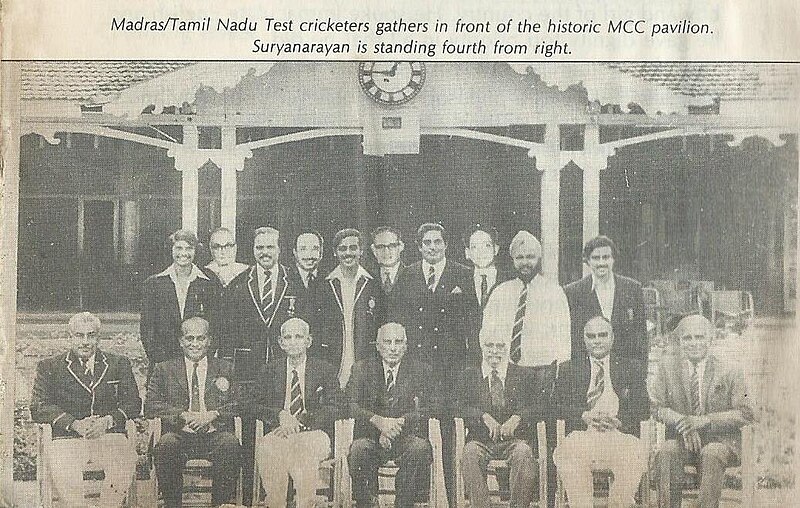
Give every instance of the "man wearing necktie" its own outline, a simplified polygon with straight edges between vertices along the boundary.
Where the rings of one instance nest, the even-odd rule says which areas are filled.
[[[404,327],[400,323],[389,322],[379,328],[376,347],[381,358],[369,358],[356,363],[347,390],[351,416],[355,417],[354,439],[347,457],[353,485],[353,494],[357,507],[373,507],[377,491],[377,469],[385,460],[394,459],[399,468],[395,481],[395,507],[406,508],[413,506],[419,492],[425,492],[432,456],[432,450],[427,438],[427,421],[436,399],[435,388],[431,383],[432,373],[428,365],[406,355],[407,339]]]
[[[309,229],[301,232],[296,238],[293,253],[295,263],[290,269],[290,276],[294,281],[298,290],[298,297],[302,300],[310,293],[314,292],[317,284],[321,281],[319,270],[319,266],[324,250],[324,242],[320,233],[314,230]]]
[[[568,495],[570,506],[585,508],[593,506],[593,470],[600,469],[613,471],[613,480],[609,495],[609,506],[617,508],[634,506],[634,496],[648,464],[648,452],[638,437],[641,422],[649,417],[649,405],[645,376],[646,368],[638,360],[616,355],[612,347],[615,339],[611,324],[604,316],[595,316],[586,323],[583,332],[585,347],[589,354],[580,361],[570,360],[560,365],[555,394],[558,417],[565,420],[568,435],[554,451],[553,460]]]
[[[149,381],[144,414],[149,418],[160,417],[164,433],[153,451],[158,482],[167,508],[181,507],[182,471],[187,458],[206,458],[212,461],[212,504],[217,506],[231,501],[235,493],[240,461],[241,448],[237,438],[232,433],[234,417],[237,413],[237,391],[232,376],[233,366],[225,361],[207,355],[211,340],[208,322],[195,316],[183,322],[180,343],[184,357],[157,364]]]
[[[312,342],[308,324],[300,318],[291,318],[282,325],[279,344],[287,357],[271,361],[257,377],[263,381],[255,402],[256,412],[264,423],[265,436],[256,436],[256,459],[258,472],[263,481],[269,507],[286,507],[288,478],[291,477],[296,491],[295,504],[298,508],[310,508],[314,506],[319,463],[329,456],[340,391],[334,367],[320,359],[308,357],[306,353]]]
[[[374,256],[378,263],[381,285],[384,295],[389,295],[393,290],[401,271],[405,269],[401,261],[401,255],[404,249],[401,232],[393,227],[387,226],[380,226],[371,233],[372,240],[371,249]]]
[[[679,351],[664,355],[655,376],[651,397],[653,415],[667,426],[668,438],[657,455],[659,482],[659,506],[669,508],[681,506],[684,463],[689,462],[696,463],[701,477],[699,499],[701,508],[718,507],[723,484],[725,468],[739,463],[741,451],[741,427],[752,422],[754,417],[742,369],[725,364],[708,350],[716,330],[704,316],[692,315],[681,319],[674,333],[679,339]]]
[[[480,345],[482,353],[482,362],[480,367],[471,366],[461,373],[457,385],[456,415],[463,418],[467,429],[468,441],[464,447],[462,470],[455,473],[462,474],[471,506],[480,507],[490,507],[489,493],[486,481],[486,471],[489,460],[496,458],[508,460],[510,465],[510,507],[528,507],[533,500],[535,475],[534,457],[530,441],[537,421],[545,417],[547,409],[547,393],[544,372],[537,372],[532,368],[518,366],[509,361],[510,337],[504,333],[504,328],[487,319],[480,333]]]
[[[106,473],[99,498],[103,507],[120,507],[135,474],[136,455],[131,449],[124,433],[126,420],[139,417],[141,409],[141,401],[130,363],[126,358],[101,351],[98,346],[100,342],[100,320],[92,313],[82,312],[71,317],[68,325],[70,348],[68,352],[40,361],[37,367],[30,408],[33,422],[50,424],[55,438],[51,445],[49,472],[53,480],[53,486],[62,501],[69,507],[79,507],[87,505],[83,493],[83,470],[89,462],[101,465]]]
[[[542,274],[541,269],[542,248],[540,242],[530,233],[524,230],[517,233],[510,244],[509,249],[517,276],[497,286],[491,293],[484,309],[484,320],[492,319],[505,326],[511,340],[510,358],[512,362],[526,366],[537,366],[548,365],[555,361],[564,361],[570,358],[571,343],[569,306],[563,291],[557,284]]]

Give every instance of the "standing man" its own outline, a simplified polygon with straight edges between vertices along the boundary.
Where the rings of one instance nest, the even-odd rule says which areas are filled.
[[[178,341],[181,323],[190,317],[199,316],[214,321],[216,299],[218,292],[215,285],[203,271],[193,263],[198,240],[194,232],[186,230],[178,230],[169,237],[171,248],[173,263],[163,271],[146,279],[142,287],[141,304],[140,337],[151,367],[159,362],[182,356]]]
[[[351,415],[355,418],[354,439],[347,457],[353,485],[353,492],[357,507],[375,507],[377,488],[377,471],[380,464],[393,457],[400,469],[395,478],[395,506],[402,508],[413,507],[419,491],[424,491],[432,458],[432,450],[427,438],[427,421],[430,409],[435,399],[431,367],[405,355],[407,348],[407,339],[403,325],[391,322],[383,325],[378,332],[377,349],[381,358],[368,358],[355,364],[352,377],[347,389]]]
[[[100,320],[91,313],[83,312],[70,317],[69,324],[70,350],[66,353],[42,360],[37,367],[30,408],[33,422],[51,424],[54,439],[51,445],[48,468],[57,494],[70,507],[81,507],[87,505],[83,493],[83,470],[89,462],[102,465],[105,475],[100,496],[100,506],[120,507],[134,479],[137,457],[125,434],[125,421],[140,416],[141,401],[129,360],[100,350]]]
[[[465,250],[465,257],[473,263],[472,276],[473,284],[470,293],[476,321],[472,327],[473,333],[468,342],[468,355],[472,364],[477,366],[483,360],[478,335],[482,327],[483,311],[492,290],[499,284],[513,278],[512,274],[498,270],[495,261],[499,251],[498,234],[495,228],[476,224],[466,231],[462,239]]]
[[[182,473],[187,458],[206,458],[212,461],[212,504],[216,506],[231,502],[234,498],[239,471],[241,450],[239,442],[232,432],[237,408],[236,384],[232,377],[233,366],[225,361],[207,355],[211,340],[208,321],[195,317],[185,321],[182,326],[183,333],[180,342],[184,357],[157,364],[149,381],[145,406],[146,418],[161,417],[163,434],[153,451],[158,482],[167,508],[181,507]]]
[[[697,464],[701,479],[700,484],[699,503],[702,508],[718,507],[723,485],[725,468],[739,463],[741,454],[741,427],[753,422],[754,417],[742,370],[725,364],[708,351],[715,332],[713,325],[703,316],[691,315],[682,319],[674,332],[679,340],[679,352],[664,355],[656,374],[651,393],[652,413],[667,426],[667,440],[659,451],[657,458],[659,481],[659,506],[663,508],[681,507],[684,464],[690,462]]]
[[[326,278],[325,283],[318,287],[311,304],[312,319],[315,324],[312,328],[312,332],[316,338],[315,354],[337,368],[340,386],[343,390],[350,378],[352,366],[355,362],[373,354],[372,345],[375,340],[377,329],[382,320],[383,305],[380,287],[369,273],[361,265],[363,239],[359,230],[348,228],[336,233],[333,242],[338,265]]]
[[[306,352],[312,342],[308,324],[300,318],[291,318],[282,325],[279,345],[286,354],[286,359],[273,359],[258,378],[263,381],[263,389],[259,391],[255,405],[264,425],[265,436],[256,436],[256,460],[267,496],[267,507],[286,507],[288,477],[292,477],[297,495],[295,499],[297,508],[314,508],[319,463],[329,456],[337,412],[337,403],[340,399],[336,370],[329,364],[319,359],[307,357]]]
[[[237,251],[237,245],[233,234],[228,228],[220,227],[212,232],[209,239],[209,246],[213,259],[205,268],[214,274],[223,288],[227,287],[233,279],[249,267],[245,264],[236,261]]]
[[[510,337],[503,333],[504,329],[488,321],[480,333],[480,345],[482,352],[482,361],[480,367],[469,367],[459,376],[457,402],[457,415],[464,419],[469,439],[464,448],[461,474],[472,506],[481,507],[490,507],[489,493],[486,478],[486,470],[490,459],[508,459],[510,466],[510,507],[528,507],[533,500],[534,494],[535,471],[533,451],[530,444],[537,421],[544,418],[546,414],[547,399],[544,395],[541,382],[531,368],[519,366],[509,362]]]
[[[592,316],[601,315],[610,321],[615,331],[614,351],[616,355],[637,359],[647,364],[649,352],[649,344],[646,326],[642,287],[638,281],[614,273],[614,262],[619,253],[612,239],[602,235],[588,240],[583,250],[583,261],[589,266],[591,273],[585,277],[567,285],[564,289],[569,304],[572,332],[572,359],[580,361],[586,354],[582,331],[585,324]]]
[[[559,417],[565,420],[568,434],[555,450],[553,459],[573,507],[593,507],[593,469],[596,465],[612,471],[614,477],[609,496],[609,506],[618,507],[634,506],[634,498],[642,475],[647,469],[649,452],[638,438],[640,422],[649,418],[649,404],[645,376],[647,367],[638,360],[616,355],[613,348],[615,337],[611,323],[603,316],[595,316],[585,324],[583,335],[588,355],[580,360],[569,360],[560,366],[555,395]]]
[[[305,299],[306,295],[311,294],[316,290],[317,285],[320,281],[319,264],[322,258],[324,243],[322,236],[316,231],[312,230],[308,230],[302,232],[297,236],[293,253],[295,261],[294,266],[290,270],[290,278],[294,279],[299,290],[301,300]]]
[[[497,286],[491,294],[484,310],[484,320],[492,319],[504,327],[511,340],[510,358],[512,362],[526,366],[536,366],[565,361],[570,358],[570,320],[568,303],[563,291],[557,284],[544,277],[541,272],[541,243],[530,233],[524,230],[517,233],[510,244],[509,250],[516,273],[516,277]]]
[[[375,229],[371,235],[372,240],[371,249],[379,265],[379,278],[384,295],[389,295],[392,291],[397,281],[400,274],[405,268],[402,264],[401,259],[401,255],[404,249],[401,232],[393,227],[387,226],[382,226]]]

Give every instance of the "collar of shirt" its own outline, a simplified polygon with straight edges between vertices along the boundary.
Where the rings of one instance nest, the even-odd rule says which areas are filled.
[[[234,261],[226,265],[219,265],[216,261],[212,261],[204,267],[217,274],[224,283],[230,282],[234,277],[247,269],[248,265]]]
[[[707,361],[707,357],[696,363],[700,384],[702,388],[702,382],[706,367]],[[693,371],[695,367],[694,363],[687,359],[685,359],[690,368],[690,371]]]
[[[395,382],[396,382],[399,369],[400,363],[397,363],[394,367],[390,367],[386,362],[382,362],[383,368],[384,377],[384,381],[386,381],[388,376],[388,373],[391,371],[393,374]]]
[[[259,280],[259,285],[263,287],[263,282],[266,282],[267,273],[265,269],[259,264],[257,264],[257,273]],[[277,278],[279,264],[275,263],[270,269],[269,271],[271,275],[272,280],[273,287]]]
[[[604,373],[604,378],[609,377],[610,371],[610,354],[601,359],[597,359],[590,356],[591,373],[592,379],[593,379],[598,368],[598,364],[602,365]]]
[[[317,269],[311,270],[313,271],[308,271],[303,268],[299,265],[296,265],[298,272],[300,275],[303,283],[306,285],[308,284],[308,280],[311,275],[312,273],[316,278],[317,274]]]
[[[94,353],[87,359],[82,361],[79,357],[79,362],[85,370],[88,369],[90,373],[94,372],[96,354]]]
[[[381,280],[385,280],[387,272],[390,276],[392,284],[396,282],[398,272],[400,267],[400,263],[399,262],[393,266],[389,267],[381,266],[380,271],[381,276]]]
[[[438,282],[442,274],[446,264],[446,258],[443,258],[442,260],[433,265],[429,263],[425,260],[422,261],[422,266],[423,274],[426,279],[429,275],[430,271],[430,267],[433,267],[435,276],[435,280]]]
[[[482,275],[486,275],[488,279],[496,277],[497,273],[497,268],[494,266],[490,266],[485,268],[474,268],[474,278],[479,281]]]
[[[198,380],[200,391],[200,396],[202,402],[204,399],[205,388],[204,390],[208,366],[208,357],[205,356],[197,362],[198,366],[197,371]],[[192,380],[192,376],[194,361],[184,356],[185,366],[189,390],[191,395]],[[205,406],[204,405],[201,401],[201,406]]]
[[[615,282],[613,274],[610,274],[608,281],[604,282],[599,280],[594,274],[591,275],[592,281],[592,291],[602,291],[609,292],[613,293],[615,288]]]
[[[176,283],[177,279],[176,265],[173,263],[163,271],[156,275],[159,276],[169,276],[173,283]],[[197,278],[201,278],[206,280],[210,280],[196,265],[192,264],[192,268],[189,277],[189,284]]]
[[[332,270],[332,272],[325,278],[328,280],[332,280],[337,279],[341,281],[345,280],[341,266],[338,266]],[[373,277],[362,267],[364,266],[359,265],[358,270],[356,274],[355,280],[357,280],[363,276],[364,277],[371,280]]]
[[[492,370],[494,370],[487,362],[483,361],[481,366],[482,374],[484,379],[491,379]],[[504,384],[506,378],[508,366],[508,362],[505,362],[497,367],[496,369],[501,380]]]

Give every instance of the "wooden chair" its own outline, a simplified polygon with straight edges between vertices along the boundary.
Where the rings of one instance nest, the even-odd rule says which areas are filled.
[[[208,459],[188,459],[183,470],[183,485],[182,504],[183,508],[198,507],[206,507],[211,506],[212,479],[210,471],[212,464]],[[159,499],[159,494],[157,478],[155,471],[155,462],[152,458],[152,448],[161,440],[162,431],[161,418],[149,419],[150,428],[149,453],[151,459],[150,464],[151,468],[150,475],[153,480],[154,492],[153,499]],[[240,467],[236,497],[236,503],[241,506],[243,495],[243,475]],[[234,433],[240,444],[242,443],[242,419],[237,416],[234,420]]]
[[[753,298],[751,293],[746,291],[726,290],[716,290],[711,292],[711,320],[715,325],[719,314],[724,314],[740,318],[744,318],[749,326],[753,320],[754,314]]]
[[[754,434],[754,428],[751,424],[741,428],[741,479],[742,485],[741,506],[746,507],[754,506],[756,483],[755,466],[756,452]],[[697,467],[688,463],[684,469],[684,485],[683,498],[697,499],[699,493],[697,480],[698,474]],[[666,439],[666,428],[663,422],[655,422],[655,444],[654,451],[658,451]],[[666,489],[669,493],[669,485],[658,484],[658,489]],[[694,488],[686,489],[687,485]]]
[[[41,507],[50,508],[54,506],[54,496],[49,464],[49,458],[52,453],[51,446],[53,441],[51,424],[38,424],[37,447],[38,452],[37,465],[37,478]],[[136,448],[136,425],[132,420],[128,420],[125,426],[128,443],[135,454]],[[125,505],[132,507],[137,507],[135,472],[134,470]],[[91,499],[99,499],[101,483],[92,478],[90,487],[84,496]],[[87,474],[94,476],[103,473],[103,469],[85,469],[84,474],[85,481]]]
[[[335,474],[339,492],[334,501],[335,506],[348,507],[353,505],[352,496],[352,482],[347,461],[347,456],[353,440],[354,419],[338,420],[336,431],[335,456],[339,457],[340,474]],[[442,454],[442,440],[441,429],[439,420],[432,418],[428,422],[428,435],[433,453],[433,462],[431,466],[428,508],[447,508],[447,503]],[[394,500],[394,478],[399,468],[395,462],[390,460],[378,468],[378,480],[379,486],[378,493],[380,506],[393,506]]]
[[[543,508],[547,506],[547,471],[548,454],[546,428],[545,423],[540,421],[536,424],[537,446],[537,455],[535,459],[538,466],[539,488],[539,499],[534,502],[536,506]],[[467,436],[463,418],[455,418],[455,435],[456,439],[454,472],[456,476],[456,506],[460,507],[471,506],[465,496],[465,487],[463,477],[461,473],[463,460],[463,451]],[[507,477],[510,469],[508,461],[496,459],[488,461],[487,478],[490,496],[494,505],[507,501],[509,493],[506,489],[501,489],[498,477]]]
[[[326,506],[341,506],[340,502],[337,498],[337,476],[341,471],[341,460],[346,460],[346,452],[342,459],[340,447],[335,447],[333,457],[322,461],[319,466],[319,482],[317,488],[317,499],[323,498],[327,500]],[[253,502],[252,506],[258,506],[263,502],[262,489],[262,481],[255,463],[254,462],[253,489]],[[256,420],[255,431],[257,436],[264,436],[264,423],[260,420]],[[342,428],[342,420],[336,422],[335,428],[334,447],[337,438]]]
[[[655,421],[651,419],[640,423],[640,437],[646,450],[652,450],[653,435],[655,431],[654,426]],[[650,476],[649,469],[643,474],[639,492],[639,502],[638,506],[646,507],[650,505]],[[599,479],[605,486],[605,494],[609,490],[611,478],[611,470],[598,462],[597,467],[593,472],[595,477],[595,486]],[[560,476],[557,481],[556,503],[556,507],[561,508],[569,506],[564,488]],[[564,420],[558,420],[556,427],[557,445],[565,438],[565,424]]]

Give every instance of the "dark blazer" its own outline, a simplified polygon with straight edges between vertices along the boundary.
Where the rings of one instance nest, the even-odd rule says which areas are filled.
[[[290,279],[287,268],[282,265],[278,266],[275,302],[267,314],[263,312],[260,305],[260,290],[258,283],[257,267],[254,265],[234,278],[228,286],[227,299],[228,316],[218,341],[217,356],[233,360],[235,349],[249,349],[251,353],[236,352],[236,373],[242,379],[251,379],[265,363],[273,357],[283,357],[283,353],[277,345],[281,325],[291,317],[303,317],[302,310],[303,303],[301,297],[302,292],[295,282]]]
[[[182,353],[178,340],[181,334],[181,322],[191,317],[203,317],[209,321],[212,334],[217,330],[216,313],[217,297],[219,293],[217,282],[198,276],[189,286],[183,316],[181,316],[174,285],[168,275],[154,275],[147,278],[143,284],[141,298],[141,311],[140,330],[141,340],[151,366],[168,359],[181,357]]]
[[[77,357],[71,352],[41,360],[37,367],[30,408],[33,421],[40,423],[51,423],[54,437],[78,437],[77,433],[67,429],[74,421],[92,415],[103,416],[112,415],[114,419],[113,432],[124,432],[125,420],[139,417],[141,413],[141,401],[129,360],[124,357],[102,352],[97,350],[95,359],[93,380],[88,385],[83,379],[83,373]]]
[[[405,326],[408,339],[408,356],[430,363],[438,380],[449,379],[444,385],[449,386],[461,370],[465,367],[467,354],[467,343],[474,327],[474,308],[471,303],[470,292],[474,292],[471,271],[463,265],[448,259],[435,292],[431,293],[427,288],[421,261],[414,263],[403,271],[389,297],[388,315],[391,319],[398,320]]]
[[[491,405],[488,379],[484,378],[481,367],[469,367],[460,374],[456,388],[455,415],[464,419],[465,425],[469,432],[469,439],[487,443],[491,442],[488,430],[482,420],[482,414],[488,413],[501,424],[514,415],[519,415],[522,420],[515,433],[516,438],[529,440],[533,438],[536,422],[545,419],[549,413],[548,406],[555,375],[555,366],[534,367],[523,367],[509,362],[504,385],[505,407],[497,409]]]
[[[649,343],[646,326],[644,305],[641,284],[634,279],[614,274],[615,287],[613,313],[611,319],[615,338],[613,348],[614,354],[647,362],[649,353]],[[587,353],[583,337],[583,328],[588,320],[597,315],[603,314],[596,294],[592,289],[592,277],[589,275],[564,287],[570,310],[572,338],[572,360],[582,359]]]
[[[468,366],[474,366],[482,364],[482,353],[480,348],[479,335],[483,320],[483,307],[478,297],[474,282],[475,269],[474,268],[469,271],[469,275],[471,283],[467,292],[472,306],[470,316],[473,321],[469,327],[470,334],[468,338],[467,346]],[[502,283],[515,277],[515,274],[498,268],[495,282],[492,286],[488,288],[487,299],[493,290]]]
[[[389,292],[385,292],[384,288],[382,274],[380,265],[376,265],[376,268],[370,271],[374,277],[376,281],[380,287],[383,295],[388,298],[388,297],[397,285],[397,282],[401,276],[404,271],[409,268],[401,262],[397,272],[391,288]]]
[[[307,313],[311,321],[311,330],[313,341],[310,351],[311,355],[322,359],[338,369],[341,363],[344,335],[344,318],[342,302],[342,288],[339,280],[325,278],[317,287],[309,302]],[[375,344],[378,328],[383,322],[385,303],[380,286],[376,280],[361,275],[356,284],[354,314],[354,349],[356,361],[375,355]]]
[[[336,369],[326,362],[310,357],[306,360],[304,394],[305,412],[300,415],[299,420],[309,430],[324,430],[332,440],[334,436],[334,423],[338,416],[338,406],[342,401],[340,394]],[[256,393],[257,399],[253,402],[257,417],[263,420],[265,434],[279,426],[279,413],[284,409],[287,372],[287,362],[284,357],[270,362],[257,377],[260,386]]]
[[[370,358],[357,362],[354,366],[346,390],[351,417],[355,418],[354,438],[369,437],[378,440],[379,432],[368,420],[376,414],[384,417],[405,418],[403,433],[410,433],[427,440],[427,421],[430,416],[435,417],[434,410],[438,405],[438,396],[431,380],[432,376],[431,366],[411,358],[405,357],[401,361],[395,383],[395,404],[390,407],[387,395],[382,359]]]
[[[705,414],[711,420],[711,424],[700,432],[702,443],[715,442],[726,443],[739,454],[741,450],[741,427],[754,421],[754,415],[742,370],[722,362],[713,355],[708,355],[701,391],[702,405]],[[675,438],[675,427],[683,415],[692,414],[691,394],[691,384],[692,370],[680,354],[664,354],[654,379],[651,393],[652,411],[655,417],[666,424],[668,437]]]
[[[297,288],[296,292],[300,300],[304,301],[317,291],[318,287],[325,282],[322,270],[318,266],[316,278],[311,282],[310,287],[306,287],[300,274],[297,265],[293,262],[287,269],[290,284]]]
[[[610,360],[610,375],[613,388],[619,399],[619,410],[617,418],[623,423],[620,431],[639,436],[640,422],[649,418],[649,401],[646,383],[647,365],[634,359],[616,356],[612,353]],[[576,430],[586,430],[587,426],[580,417],[587,408],[587,394],[591,380],[591,367],[588,355],[581,360],[570,360],[560,364],[554,399],[557,409],[558,418],[565,420],[567,431]]]
[[[180,414],[189,409],[190,395],[184,357],[163,362],[156,365],[149,380],[145,405],[145,416],[148,418],[161,417],[164,432],[178,432],[186,425]],[[233,419],[238,413],[237,385],[233,376],[233,367],[229,362],[208,356],[208,368],[206,377],[204,401],[207,411],[217,411],[221,414],[213,423],[218,430],[233,431]]]

